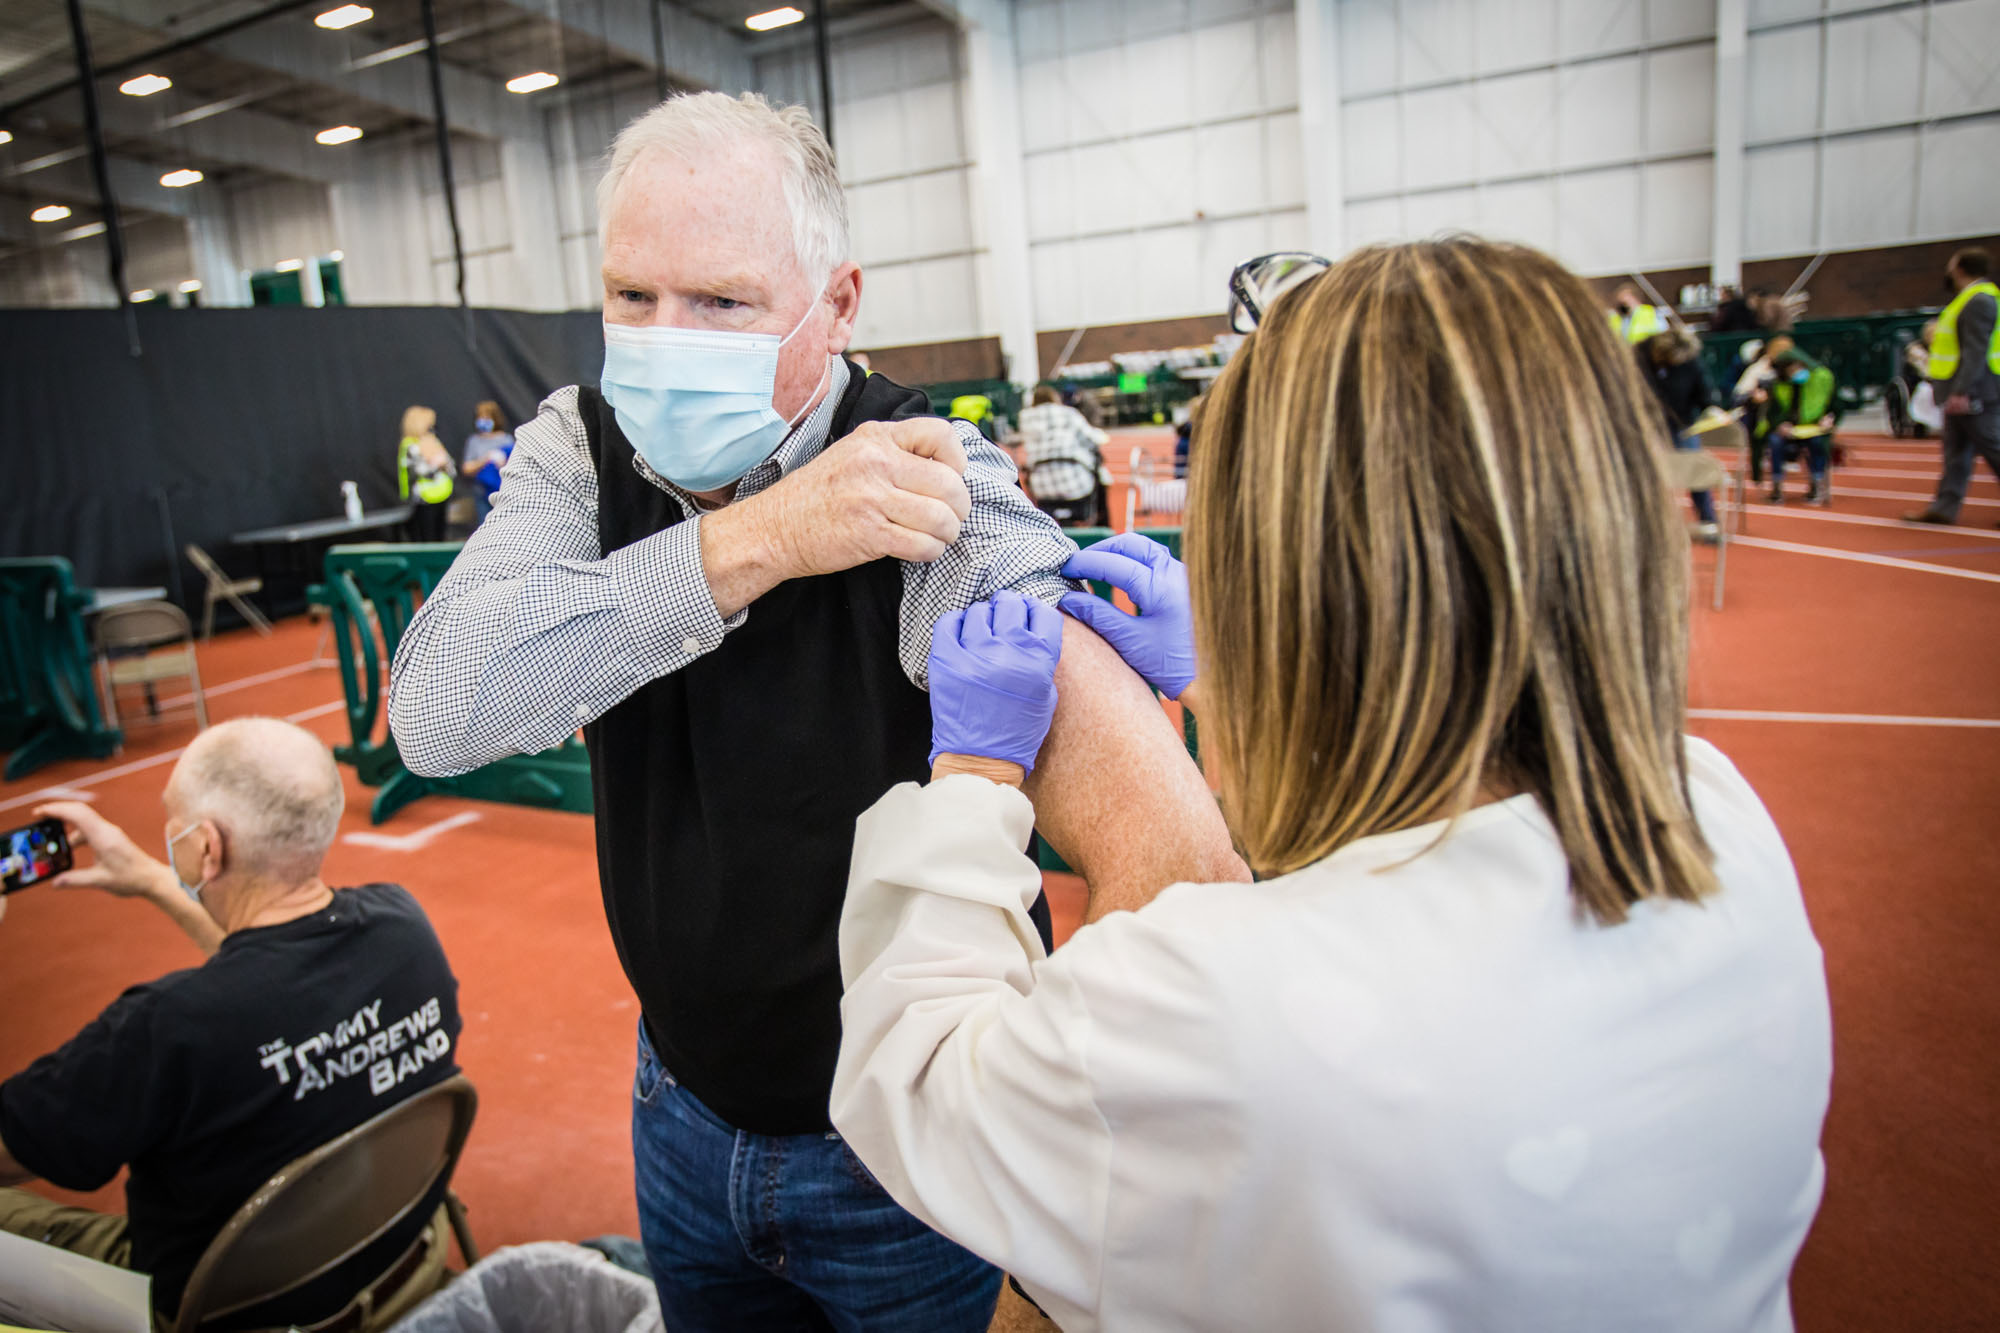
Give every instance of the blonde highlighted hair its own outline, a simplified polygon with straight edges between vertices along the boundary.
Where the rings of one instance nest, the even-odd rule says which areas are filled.
[[[1553,824],[1569,863],[1575,902],[1596,921],[1615,924],[1641,898],[1697,899],[1715,889],[1710,854],[1690,811],[1684,753],[1688,545],[1659,465],[1667,444],[1648,389],[1583,282],[1540,252],[1465,237],[1362,250],[1280,299],[1211,390],[1198,424],[1186,541],[1202,673],[1204,751],[1217,766],[1232,826],[1251,865],[1268,874],[1299,869],[1362,837],[1460,814],[1493,792],[1532,792]]]

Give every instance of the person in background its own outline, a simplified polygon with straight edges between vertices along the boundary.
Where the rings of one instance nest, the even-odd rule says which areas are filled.
[[[1231,829],[1261,881],[1181,884],[1044,952],[1025,914],[1042,880],[1025,847],[1035,805],[1018,787],[1054,703],[1052,673],[1068,645],[1044,608],[1006,597],[941,619],[931,644],[932,780],[896,786],[859,819],[839,942],[846,994],[832,1119],[869,1169],[902,1204],[1009,1271],[1064,1330],[1525,1330],[1572,1333],[1789,1330],[1788,1275],[1821,1199],[1832,1043],[1824,966],[1785,844],[1757,794],[1718,749],[1686,733],[1688,547],[1657,467],[1658,415],[1584,283],[1538,252],[1460,239],[1362,250],[1275,302],[1210,392],[1194,460],[1186,567],[1136,533],[1085,549],[1066,568],[1131,595],[1137,617],[1083,593],[1063,598],[1158,689],[1193,708]]]
[[[1806,503],[1823,507],[1830,505],[1829,469],[1832,455],[1833,431],[1840,414],[1835,377],[1830,369],[1793,345],[1773,358],[1773,377],[1769,390],[1769,444],[1771,488],[1767,498],[1771,504],[1783,504],[1783,475],[1795,452],[1803,450],[1807,459],[1809,479]]]
[[[190,742],[164,789],[166,859],[155,859],[86,804],[56,800],[34,810],[37,818],[59,818],[95,860],[52,879],[53,889],[89,889],[149,902],[173,920],[208,958],[202,965],[130,988],[68,1043],[0,1084],[0,1188],[40,1179],[66,1190],[94,1191],[129,1166],[126,1216],[63,1206],[18,1188],[0,1189],[0,1229],[151,1275],[155,1310],[170,1323],[201,1254],[239,1207],[283,1166],[456,1072],[457,984],[424,912],[404,889],[387,884],[332,890],[321,874],[345,804],[342,778],[325,744],[304,729],[269,717],[220,722]],[[320,1278],[247,1311],[230,1328],[315,1327],[338,1315],[345,1330],[384,1330],[443,1278],[445,1229],[442,1184],[407,1219]]]
[[[1767,343],[1757,339],[1748,340],[1738,349],[1742,364],[1731,394],[1731,406],[1737,412],[1746,434],[1751,482],[1762,483],[1770,424],[1768,418],[1769,386],[1774,377],[1771,362],[1772,356],[1792,347],[1792,340],[1781,335]]]
[[[447,506],[454,489],[454,463],[435,433],[436,413],[430,408],[419,405],[407,408],[402,417],[402,435],[398,450],[399,498],[413,506],[406,530],[410,541],[433,542],[444,540]]]
[[[2000,288],[1992,279],[1992,260],[1986,250],[1973,247],[1956,252],[1949,263],[1944,281],[1954,297],[1937,318],[1926,370],[1943,417],[1941,436],[1943,466],[1934,499],[1925,509],[1904,515],[1907,521],[1935,524],[1956,524],[1973,472],[1975,454],[2000,478]]]
[[[1019,429],[1027,492],[1038,507],[1066,526],[1104,524],[1105,489],[1101,482],[1102,449],[1109,439],[1108,433],[1091,426],[1075,408],[1063,404],[1055,387],[1042,383],[1032,392],[1030,405],[1021,411]]]
[[[1772,292],[1765,288],[1757,288],[1752,290],[1748,300],[1756,320],[1756,327],[1773,332],[1789,332],[1793,327],[1796,315],[1795,309],[1791,301],[1786,295]]]
[[[1627,282],[1617,288],[1610,317],[1612,326],[1628,344],[1637,345],[1670,328],[1670,321],[1662,308],[1647,304],[1636,285]]]
[[[1718,334],[1756,331],[1760,326],[1757,316],[1738,287],[1724,284],[1718,291],[1717,307],[1708,327],[1708,332]]]
[[[1671,330],[1653,335],[1637,350],[1640,369],[1652,390],[1663,421],[1677,449],[1692,450],[1701,447],[1691,430],[1706,411],[1717,406],[1717,395],[1700,355],[1701,341],[1686,330]],[[1716,541],[1718,530],[1712,494],[1707,491],[1689,492],[1698,517],[1697,535],[1704,541]]]
[[[1204,399],[1200,395],[1176,409],[1176,437],[1174,459],[1174,476],[1178,479],[1186,479],[1189,469],[1189,458],[1192,436],[1198,428],[1198,422]]]
[[[872,374],[872,360],[866,352],[856,351],[850,351],[846,353],[849,362],[865,376]]]
[[[490,513],[493,496],[501,486],[501,470],[512,451],[513,440],[497,401],[487,400],[479,403],[475,409],[474,432],[466,440],[461,465],[461,474],[472,479],[475,490],[475,527]]]

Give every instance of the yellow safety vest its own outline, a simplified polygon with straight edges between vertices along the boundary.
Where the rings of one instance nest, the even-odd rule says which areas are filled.
[[[1651,305],[1640,305],[1629,316],[1621,317],[1620,312],[1614,308],[1607,313],[1612,327],[1629,344],[1637,344],[1669,328],[1668,322],[1662,315],[1659,308]]]
[[[438,504],[449,500],[453,490],[453,479],[448,471],[426,475],[418,472],[414,487],[416,498],[423,504]],[[400,446],[398,464],[400,496],[406,500],[412,496],[412,461],[422,456],[418,440],[405,436]]]
[[[2000,287],[1991,281],[1984,280],[1966,285],[1939,315],[1932,342],[1927,374],[1932,380],[1950,380],[1956,373],[1961,356],[1955,321],[1963,307],[1976,295],[1984,294],[1993,296],[2000,305]],[[1987,363],[1993,374],[2000,375],[2000,319],[1997,319],[1987,352]]]
[[[982,395],[962,395],[953,399],[949,408],[949,415],[977,424],[991,416],[993,412],[993,405],[989,397]]]

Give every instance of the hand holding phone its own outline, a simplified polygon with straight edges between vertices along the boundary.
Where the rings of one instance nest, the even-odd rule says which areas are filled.
[[[171,873],[160,860],[142,851],[123,830],[80,801],[55,801],[35,808],[34,815],[64,828],[71,846],[91,848],[95,863],[81,868],[66,868],[55,880],[55,888],[93,888],[121,897],[141,896],[171,883]]]

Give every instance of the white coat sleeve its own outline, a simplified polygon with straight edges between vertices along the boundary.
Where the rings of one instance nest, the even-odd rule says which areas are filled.
[[[900,784],[861,817],[840,934],[844,1034],[831,1097],[831,1120],[896,1201],[939,1231],[1013,1274],[1069,1330],[1096,1326],[1112,1139],[1087,1074],[1092,1025],[1082,990],[1061,959],[1047,959],[1027,911],[1042,886],[1039,870],[1024,853],[1034,816],[1022,793],[975,776],[956,775],[927,786]]]

